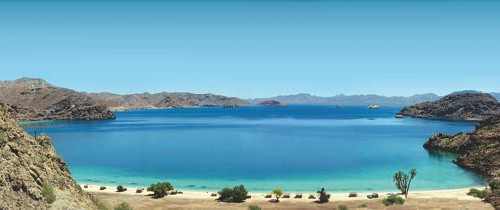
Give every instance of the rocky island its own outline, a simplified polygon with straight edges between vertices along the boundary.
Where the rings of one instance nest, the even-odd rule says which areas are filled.
[[[73,90],[54,86],[41,79],[21,78],[21,79],[10,81],[0,81],[0,101],[9,105],[12,116],[17,120],[94,120],[115,119],[115,115],[105,106],[97,104],[96,101],[84,94]]]
[[[461,93],[457,94],[451,94],[444,97],[437,101],[431,102],[425,102],[403,108],[397,115],[409,116],[419,118],[454,120],[480,120],[485,119],[494,115],[500,114],[500,103],[495,98],[488,94],[484,93]]]
[[[279,101],[273,100],[266,100],[268,101],[263,101],[259,103],[258,104],[258,105],[263,106],[285,106],[288,104]]]
[[[65,161],[58,157],[49,137],[42,135],[35,138],[29,135],[18,126],[15,120],[10,117],[6,110],[9,109],[4,104],[0,104],[0,209],[97,209],[90,195],[82,191],[72,178]],[[52,193],[47,193],[49,188]]]

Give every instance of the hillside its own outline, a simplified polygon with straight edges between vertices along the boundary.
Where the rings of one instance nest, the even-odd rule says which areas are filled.
[[[46,209],[50,208],[55,209],[95,209],[94,205],[90,196],[80,192],[76,184],[72,178],[65,161],[58,157],[49,137],[45,136],[40,136],[35,139],[20,128],[6,111],[10,108],[0,103],[0,205],[0,209]],[[43,184],[53,187],[56,197],[54,204],[48,204],[47,199],[42,196],[42,186]]]
[[[83,94],[67,88],[56,87],[41,79],[21,78],[21,79],[10,81],[0,81],[0,102],[11,105],[13,111],[12,116],[18,120],[90,120],[113,119],[115,118],[114,114],[105,106],[99,105],[91,98]]]
[[[398,114],[411,117],[435,119],[460,120],[481,120],[500,113],[500,103],[495,98],[488,94],[484,93],[458,93],[456,94],[451,94],[444,97],[437,101],[431,102],[425,102],[403,108]]]
[[[114,110],[116,110],[150,108],[179,108],[190,107],[213,106],[225,106],[232,105],[239,106],[250,104],[245,100],[234,97],[228,97],[219,95],[209,94],[178,93],[171,93],[165,92],[152,94],[148,93],[130,94],[122,95],[104,92],[102,93],[88,93],[88,95],[102,105],[107,106]]]

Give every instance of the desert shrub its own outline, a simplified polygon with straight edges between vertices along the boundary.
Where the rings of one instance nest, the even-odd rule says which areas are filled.
[[[356,208],[367,208],[368,207],[367,204],[364,203],[360,205]]]
[[[339,205],[337,209],[340,210],[348,210],[348,207],[344,205]]]
[[[147,188],[148,191],[152,191],[155,198],[160,198],[166,196],[168,191],[172,190],[174,189],[170,182],[163,182],[161,183],[151,184],[150,187]]]
[[[245,200],[246,200],[248,193],[244,186],[245,185],[240,185],[233,188],[233,201],[236,202],[241,202]]]
[[[399,205],[403,205],[405,201],[402,197],[395,195],[391,195],[389,196],[385,199],[383,199],[382,203],[386,206],[395,205],[393,204]]]
[[[474,189],[470,189],[468,193],[467,194],[467,195],[483,199],[487,197],[490,193],[488,190],[482,190]]]
[[[51,185],[47,183],[43,183],[42,186],[42,197],[50,204],[51,204],[56,200],[56,196],[53,189],[52,185]]]
[[[124,202],[121,203],[114,207],[114,210],[133,210],[128,203]]]
[[[248,205],[248,210],[261,210],[261,207],[260,207],[256,205],[250,205],[249,207]]]
[[[276,199],[276,201],[279,202],[279,197],[280,199],[283,194],[283,191],[280,189],[275,189],[271,192],[275,195]]]
[[[319,198],[318,202],[321,203],[325,203],[329,202],[329,197],[323,187],[321,190],[317,192],[319,194]]]
[[[2,130],[0,130],[0,145],[6,143],[8,141],[8,137],[7,133]]]
[[[92,195],[91,194],[91,199],[92,201],[99,210],[108,210],[110,209],[108,204],[102,200]]]
[[[245,200],[246,200],[248,192],[247,191],[244,186],[245,185],[238,185],[240,186],[236,186],[232,189],[228,188],[227,187],[218,192],[219,196],[219,201],[230,202],[242,202]]]
[[[500,180],[494,180],[490,182],[489,185],[492,190],[496,190],[500,189]]]

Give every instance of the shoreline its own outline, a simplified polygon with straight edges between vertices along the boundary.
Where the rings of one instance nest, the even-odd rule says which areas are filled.
[[[470,196],[466,194],[471,188],[476,188],[481,189],[485,186],[475,186],[467,188],[448,189],[430,190],[420,190],[410,191],[409,198],[432,199],[436,198],[480,201],[481,199]],[[151,192],[146,191],[147,187],[144,187],[142,193],[137,193],[136,190],[142,187],[126,187],[128,191],[121,192],[117,192],[116,188],[117,186],[86,184],[79,184],[83,190],[90,193],[103,194],[108,194],[134,196],[148,196]],[[215,200],[218,196],[212,196],[213,193],[217,194],[217,191],[185,190],[176,190],[182,192],[182,194],[169,195],[165,196],[171,199],[178,199],[211,200]],[[348,197],[349,192],[334,192],[330,195],[332,200],[341,201],[355,201],[364,200],[368,201],[373,200],[366,197],[373,192],[356,192],[358,197]],[[284,192],[284,194],[289,194],[291,198],[281,198],[284,200],[298,202],[310,202],[314,200],[308,198],[310,194],[314,195],[317,199],[317,192],[301,192],[297,193],[293,192]],[[249,192],[250,197],[249,200],[262,201],[267,201],[272,199],[275,197],[269,198],[265,198],[265,194],[269,194],[272,192]],[[390,192],[386,191],[377,192],[379,196],[379,199],[383,199],[390,193],[399,193],[395,190]],[[302,194],[302,198],[294,198],[296,194]],[[100,186],[105,186],[106,190],[100,190]]]

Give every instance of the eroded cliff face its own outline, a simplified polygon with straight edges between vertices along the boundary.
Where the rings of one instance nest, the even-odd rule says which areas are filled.
[[[420,103],[418,104],[403,108],[398,114],[411,117],[435,119],[458,120],[482,120],[495,115],[500,114],[500,103],[495,98],[488,94],[484,93],[463,93],[459,94],[452,94],[444,97],[437,101]]]
[[[0,81],[0,102],[11,105],[12,117],[18,120],[90,120],[115,119],[114,114],[105,106],[100,105],[87,95],[66,88],[62,88],[52,85],[41,79],[23,78],[18,80],[8,81]]]
[[[463,134],[451,135],[437,134],[430,138],[424,145],[425,148],[431,151],[446,151],[459,153],[459,155],[453,162],[462,167],[476,171],[489,180],[498,179],[500,178],[500,114],[481,121],[474,132]],[[488,199],[495,207],[496,209],[500,209],[500,191],[494,190],[492,194]]]
[[[72,177],[65,162],[57,155],[49,137],[43,135],[36,138],[36,139],[28,134],[18,126],[14,119],[12,119],[6,111],[10,109],[5,105],[0,103],[0,209],[93,209],[94,205],[89,195],[80,191]],[[55,203],[49,204],[42,194],[42,186],[43,184],[53,187],[56,197]]]

